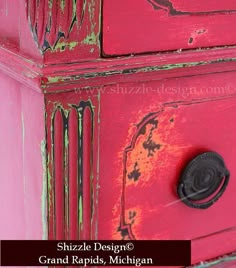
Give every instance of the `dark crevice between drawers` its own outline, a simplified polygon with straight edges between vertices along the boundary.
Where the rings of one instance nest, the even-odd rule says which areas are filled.
[[[219,46],[205,47],[201,47],[193,49],[181,49],[181,48],[176,50],[156,51],[149,51],[137,53],[133,53],[121,54],[106,54],[103,49],[103,27],[102,25],[101,37],[101,41],[100,39],[101,45],[101,57],[104,58],[125,58],[137,56],[144,56],[148,55],[153,56],[160,55],[160,56],[173,54],[177,54],[181,55],[182,52],[202,52],[215,50],[222,49],[229,49],[236,48],[236,44],[231,45],[227,46]],[[103,17],[101,20],[103,21]]]

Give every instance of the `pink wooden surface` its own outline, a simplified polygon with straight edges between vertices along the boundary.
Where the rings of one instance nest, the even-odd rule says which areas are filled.
[[[43,188],[44,179],[43,178],[43,161],[41,153],[41,145],[45,138],[44,127],[43,108],[44,110],[43,96],[35,92],[6,76],[1,73],[0,78],[0,89],[1,93],[0,102],[0,112],[1,130],[0,134],[1,140],[0,153],[1,151],[0,169],[1,185],[0,189],[1,215],[0,239],[42,239],[47,237],[46,222],[45,199],[45,187]]]
[[[16,43],[19,44],[19,33],[20,27],[19,20],[20,22],[19,13],[20,1],[18,1],[14,0],[10,3],[8,0],[1,0],[0,7],[0,12],[1,22],[0,26],[1,36],[3,37],[7,37]],[[14,3],[14,8],[12,8],[11,4]]]

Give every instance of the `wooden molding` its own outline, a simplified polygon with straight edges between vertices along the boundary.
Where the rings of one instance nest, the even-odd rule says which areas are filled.
[[[13,44],[5,40],[0,40],[0,70],[17,80],[29,86],[34,90],[45,93],[52,92],[70,91],[78,88],[97,87],[117,83],[122,83],[143,81],[160,80],[164,79],[207,74],[212,73],[219,73],[232,71],[236,71],[236,58],[231,56],[236,54],[236,47],[210,49],[195,51],[182,51],[180,58],[180,53],[176,52],[170,53],[162,53],[150,55],[145,55],[134,57],[130,56],[121,58],[109,58],[85,61],[81,60],[73,63],[55,64],[45,64],[34,60],[19,52],[19,49]]]
[[[85,0],[44,0],[39,1],[37,0],[26,0],[26,6],[28,22],[33,35],[34,39],[42,53],[45,53],[45,51],[55,49],[58,43],[62,38],[67,42],[74,27],[76,27],[78,32],[80,30],[84,16],[84,13],[86,4]]]
[[[48,133],[48,174],[50,174],[48,182],[49,188],[48,197],[49,239],[91,239],[92,234],[91,229],[92,229],[91,218],[93,218],[92,212],[94,207],[95,192],[93,191],[94,185],[94,181],[90,179],[93,169],[91,165],[93,161],[93,136],[94,114],[91,101],[78,101],[79,103],[71,105],[54,102],[47,100],[47,119]]]
[[[101,49],[100,49],[101,15],[101,0],[25,0],[25,16],[27,16],[27,23],[30,29],[32,37],[43,57],[43,61],[48,64],[66,63],[76,61],[82,59],[96,59],[100,57]]]

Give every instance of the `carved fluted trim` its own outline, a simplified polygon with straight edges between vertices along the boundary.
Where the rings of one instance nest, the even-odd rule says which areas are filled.
[[[62,37],[66,42],[69,38],[70,34],[76,26],[78,32],[79,31],[84,17],[84,13],[86,4],[86,0],[26,0],[26,7],[28,22],[33,35],[34,40],[43,54],[46,50],[53,50]]]

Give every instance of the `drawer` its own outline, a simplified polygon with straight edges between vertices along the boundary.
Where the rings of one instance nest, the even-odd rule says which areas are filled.
[[[100,144],[103,153],[100,158],[101,167],[100,172],[100,205],[103,209],[99,213],[99,237],[109,239],[167,240],[190,239],[192,243],[192,264],[236,251],[236,217],[234,213],[236,201],[235,189],[236,185],[236,170],[235,166],[236,146],[236,132],[235,121],[236,97],[223,91],[228,85],[227,79],[234,83],[233,75],[214,75],[191,78],[184,78],[159,82],[150,82],[142,84],[131,84],[112,86],[107,87],[106,94],[101,96],[101,127],[102,131]],[[191,94],[178,94],[177,89],[178,82],[182,86],[183,91],[190,87],[196,90]],[[205,192],[198,200],[194,200],[194,195],[198,192],[201,196],[201,191]],[[155,94],[150,92],[162,88],[162,93]],[[186,171],[189,177],[189,182],[185,181]],[[195,190],[189,190],[188,182]],[[222,176],[221,180],[217,184],[218,176]],[[149,91],[142,94],[142,88]],[[221,164],[224,172],[220,174]],[[184,182],[184,189],[180,186]],[[213,90],[214,86],[218,93]],[[207,195],[206,189],[210,190]],[[111,113],[107,111],[118,111]]]
[[[103,0],[103,49],[104,55],[119,55],[135,53],[166,51],[211,47],[233,45],[236,39],[236,32],[230,30],[236,22],[236,2],[232,0],[219,1],[209,0],[202,1],[168,0],[123,0],[119,1],[113,0]]]

